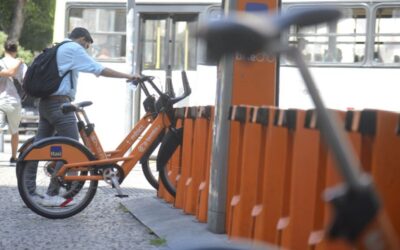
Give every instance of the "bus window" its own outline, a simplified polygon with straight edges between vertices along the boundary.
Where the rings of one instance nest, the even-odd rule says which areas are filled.
[[[101,60],[124,60],[126,53],[126,10],[122,8],[96,8],[70,7],[67,16],[68,20],[67,25],[68,25],[67,30],[69,32],[76,27],[84,27],[89,30],[93,38],[94,42],[89,52],[94,58]]]
[[[143,28],[142,31],[143,37],[141,38],[142,42],[143,55],[142,56],[142,68],[145,70],[162,70],[166,69],[166,64],[170,64],[174,70],[195,70],[197,62],[197,43],[194,34],[197,27],[197,15],[184,14],[160,15],[148,14],[150,15],[143,15],[142,24]]]
[[[326,64],[349,64],[360,63],[364,60],[366,48],[366,39],[367,21],[366,14],[367,12],[365,8],[352,8],[342,8],[343,16],[337,23],[333,23],[310,26],[306,27],[294,26],[291,27],[289,33],[289,43],[299,47],[303,54],[305,59],[308,63],[321,65]]]
[[[374,57],[373,59],[376,64],[387,64],[400,63],[400,33],[399,29],[400,25],[400,7],[381,7],[376,10],[375,28],[374,45]]]
[[[165,51],[165,47],[166,27],[167,21],[166,17],[162,16],[154,16],[150,18],[145,18],[143,24],[143,31],[144,31],[142,43],[143,49],[143,70],[152,69],[165,69],[165,60],[164,60],[166,56]]]
[[[183,16],[179,15],[174,17],[174,25],[173,50],[174,52],[172,61],[173,69],[178,70],[196,70],[196,49],[197,45],[195,36],[194,35],[197,25],[197,16]]]

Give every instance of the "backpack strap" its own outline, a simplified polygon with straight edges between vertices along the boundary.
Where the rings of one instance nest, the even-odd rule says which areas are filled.
[[[72,70],[70,70],[68,71],[60,78],[64,79],[65,76],[69,73],[70,73],[70,85],[72,86],[70,86],[72,90],[74,88],[72,74]],[[66,40],[68,41],[64,41],[60,43],[58,43],[55,45],[57,52],[58,50],[58,48],[64,44],[67,43],[72,42],[74,41]]]

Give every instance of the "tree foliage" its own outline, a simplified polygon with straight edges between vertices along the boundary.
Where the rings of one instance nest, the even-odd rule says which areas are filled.
[[[20,40],[20,44],[24,47],[33,51],[40,51],[44,48],[48,46],[52,41],[54,20],[55,4],[56,0],[30,0],[27,4],[25,10],[25,21]]]
[[[40,51],[52,42],[52,39],[55,7],[56,0],[28,0],[24,9],[24,23],[21,36],[19,42],[21,46],[32,51]],[[16,1],[14,0],[0,0],[0,30],[8,34],[12,19],[13,11]]]

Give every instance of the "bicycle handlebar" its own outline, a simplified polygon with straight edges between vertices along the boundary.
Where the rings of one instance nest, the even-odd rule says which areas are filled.
[[[248,55],[260,51],[272,41],[278,39],[283,30],[287,28],[291,25],[307,26],[337,20],[342,15],[339,10],[331,8],[305,8],[279,14],[257,14],[243,13],[239,12],[223,19],[209,22],[199,29],[197,35],[205,40],[207,45],[209,55],[214,59],[218,59],[225,54],[230,54],[236,52],[240,52]]]
[[[155,91],[161,96],[167,96],[169,97],[172,104],[174,104],[180,101],[185,98],[191,94],[191,90],[187,76],[185,71],[181,72],[182,77],[182,81],[184,92],[181,96],[176,97],[172,97],[170,96],[166,93],[162,93],[162,92],[156,85],[153,81],[155,77],[151,76],[142,75],[138,78],[135,79],[131,81],[135,86],[140,85],[140,86],[143,90],[146,96],[150,96],[150,94],[146,87],[144,83],[148,82]]]
[[[172,104],[174,104],[180,101],[185,98],[191,94],[191,90],[187,76],[186,72],[184,71],[181,72],[182,81],[184,92],[182,95],[171,99]]]

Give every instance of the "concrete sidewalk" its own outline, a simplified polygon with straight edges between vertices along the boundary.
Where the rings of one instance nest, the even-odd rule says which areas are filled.
[[[199,223],[194,216],[185,214],[180,210],[172,207],[172,205],[156,197],[152,196],[138,199],[132,199],[121,202],[132,214],[138,220],[153,231],[159,237],[166,240],[167,245],[164,249],[179,249],[183,243],[190,239],[190,243],[192,247],[203,246],[206,244],[215,245],[230,245],[232,244],[228,239],[226,235],[215,234],[208,231],[206,223]]]
[[[209,231],[206,223],[199,223],[195,216],[185,214],[182,210],[174,208],[172,205],[159,198],[154,196],[149,197],[138,198],[121,201],[121,204],[126,207],[133,216],[166,242],[166,245],[160,248],[162,250],[233,250],[277,250],[278,248],[273,246],[246,240],[229,240],[226,234],[215,234]]]

